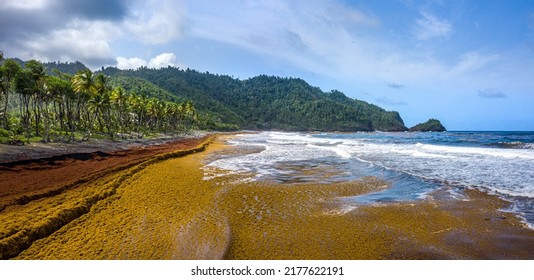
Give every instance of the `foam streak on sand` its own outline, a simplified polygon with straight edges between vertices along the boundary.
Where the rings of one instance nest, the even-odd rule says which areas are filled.
[[[87,213],[63,226],[52,234],[36,241],[18,255],[20,259],[288,259],[406,259],[417,258],[430,259],[495,258],[534,259],[534,232],[521,226],[520,221],[511,214],[499,212],[507,203],[492,196],[475,191],[465,192],[470,201],[445,199],[439,192],[433,194],[434,199],[405,203],[353,204],[347,207],[345,198],[383,190],[390,185],[371,176],[343,182],[324,183],[310,182],[304,183],[238,182],[248,174],[219,176],[209,180],[203,180],[203,163],[235,152],[234,148],[215,142],[205,152],[172,157],[162,157],[148,165],[133,167],[137,171],[117,185],[116,192],[93,205]],[[55,204],[60,206],[76,196],[82,198],[93,190],[74,189],[66,191],[64,198],[47,198],[29,203],[21,207],[9,207],[0,213],[3,222],[10,215],[17,218],[20,224],[13,220],[12,228],[23,227],[31,209],[40,209],[44,213]],[[96,189],[108,180],[113,180],[123,172],[93,181]],[[0,232],[6,231],[4,223]]]

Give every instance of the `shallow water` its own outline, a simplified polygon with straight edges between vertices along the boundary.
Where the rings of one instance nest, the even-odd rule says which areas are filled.
[[[318,134],[298,133],[262,132],[260,133],[239,135],[227,142],[239,149],[247,147],[246,152],[218,158],[212,158],[205,168],[206,174],[247,174],[250,180],[263,180],[283,182],[333,182],[353,180],[366,176],[375,176],[391,183],[391,187],[385,191],[352,198],[353,202],[364,203],[416,200],[424,197],[433,191],[442,188],[448,188],[451,197],[458,197],[463,188],[478,188],[498,195],[514,203],[508,210],[519,214],[532,226],[534,220],[534,132],[454,132],[432,133],[322,133]]]

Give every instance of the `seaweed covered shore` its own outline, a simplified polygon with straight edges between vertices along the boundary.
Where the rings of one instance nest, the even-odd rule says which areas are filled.
[[[525,227],[513,214],[499,211],[507,206],[506,202],[488,194],[472,190],[465,191],[465,199],[453,200],[435,191],[428,199],[415,202],[372,204],[346,208],[342,198],[380,190],[389,187],[386,182],[371,177],[355,181],[327,184],[302,183],[292,184],[242,181],[237,174],[205,180],[202,164],[210,154],[230,152],[223,140],[209,137],[183,146],[173,146],[134,162],[129,162],[111,167],[55,194],[31,200],[25,203],[7,205],[0,213],[0,244],[1,258],[32,259],[534,259],[534,231]]]

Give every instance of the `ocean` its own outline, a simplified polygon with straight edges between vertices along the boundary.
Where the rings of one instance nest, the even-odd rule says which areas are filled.
[[[367,176],[375,176],[388,182],[392,186],[384,191],[346,199],[347,203],[370,203],[424,199],[430,192],[444,188],[452,198],[462,199],[462,189],[473,188],[495,194],[513,203],[511,208],[502,210],[514,212],[522,218],[529,227],[534,228],[534,132],[501,132],[452,131],[448,132],[420,132],[391,133],[387,132],[357,133],[303,133],[265,132],[240,134],[228,140],[229,144],[236,147],[238,152],[212,158],[205,164],[205,179],[227,174],[242,174],[249,180],[263,180],[284,183],[315,182],[325,183],[358,179]]]

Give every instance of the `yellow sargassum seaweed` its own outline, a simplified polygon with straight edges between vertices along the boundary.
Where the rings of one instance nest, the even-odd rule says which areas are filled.
[[[207,148],[207,153],[188,153],[182,157],[163,155],[143,164],[94,182],[93,192],[100,194],[113,190],[112,194],[96,199],[89,211],[67,223],[49,235],[34,242],[16,257],[22,259],[395,259],[418,258],[485,258],[499,255],[510,258],[532,258],[532,231],[520,226],[520,221],[511,214],[498,212],[506,203],[491,196],[473,191],[467,193],[469,200],[453,202],[442,202],[430,199],[417,202],[359,205],[348,208],[339,198],[354,196],[387,188],[387,184],[374,178],[331,184],[281,184],[266,182],[247,182],[235,175],[222,176],[211,180],[203,180],[202,162],[209,153],[225,149],[221,142],[216,141]],[[499,239],[503,232],[522,237],[519,242],[508,242],[509,254],[500,250]],[[41,212],[54,213],[47,210],[55,205],[51,202],[39,205]],[[73,190],[71,196],[80,198],[93,197],[85,194],[78,194]],[[71,197],[65,197],[58,207],[68,202]],[[496,216],[505,218],[492,219]]]
[[[6,259],[16,256],[22,251],[30,246],[34,241],[48,236],[69,223],[83,215],[89,213],[94,205],[115,195],[119,187],[128,179],[148,166],[167,159],[203,151],[214,138],[208,138],[196,148],[176,151],[155,156],[141,163],[119,168],[116,172],[110,172],[104,176],[91,179],[74,188],[68,188],[54,196],[47,197],[22,205],[17,205],[9,207],[0,212],[0,254],[0,259]]]

